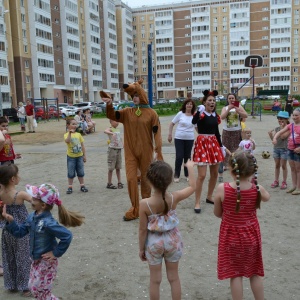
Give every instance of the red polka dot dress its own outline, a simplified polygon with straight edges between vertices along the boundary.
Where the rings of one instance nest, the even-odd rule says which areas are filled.
[[[221,148],[222,145],[219,132],[218,125],[220,122],[220,118],[215,112],[211,113],[204,112],[200,114],[198,111],[193,117],[192,123],[197,124],[198,132],[198,136],[195,142],[194,147],[193,161],[201,165],[213,165],[222,162],[224,159]]]
[[[220,228],[218,251],[218,262],[217,266],[218,278],[220,280],[238,277],[251,277],[254,275],[264,276],[264,271],[262,257],[262,246],[260,228],[257,217],[255,205],[257,196],[257,190],[254,183],[250,189],[241,191],[241,195],[240,210],[238,214],[235,211],[237,195],[236,189],[232,188],[229,183],[224,183],[224,200],[222,204],[223,212]]]

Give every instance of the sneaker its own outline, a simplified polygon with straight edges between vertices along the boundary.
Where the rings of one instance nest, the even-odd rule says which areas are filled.
[[[80,191],[83,192],[88,192],[88,190],[85,186],[81,186]]]
[[[281,185],[280,189],[283,189],[281,190],[287,189],[287,184],[284,180]]]
[[[72,187],[69,187],[66,193],[67,194],[72,194],[73,190],[72,191]]]
[[[276,180],[271,184],[271,188],[275,188],[279,186],[279,182]]]
[[[179,183],[179,178],[174,178],[174,182],[177,183]]]

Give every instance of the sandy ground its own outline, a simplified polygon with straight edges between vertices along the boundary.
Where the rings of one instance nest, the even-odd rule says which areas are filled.
[[[38,185],[45,182],[51,182],[59,188],[63,202],[67,208],[82,212],[86,217],[86,223],[81,227],[73,229],[74,239],[69,249],[63,257],[59,259],[58,276],[54,284],[53,293],[62,300],[148,299],[149,270],[147,264],[140,261],[138,254],[138,220],[130,222],[122,222],[122,215],[131,206],[127,193],[124,167],[122,173],[125,189],[110,190],[106,189],[107,175],[106,153],[107,147],[104,130],[109,124],[106,119],[97,119],[96,133],[84,137],[87,150],[86,181],[89,192],[85,194],[79,191],[79,183],[75,182],[73,195],[66,195],[67,180],[66,175],[66,148],[63,141],[63,135],[65,131],[65,121],[52,121],[38,124],[37,133],[13,136],[16,151],[21,153],[23,158],[17,161],[20,171],[21,181],[17,189],[22,190],[27,183]],[[272,152],[272,145],[266,132],[278,125],[274,116],[264,116],[262,120],[249,118],[246,122],[253,132],[253,137],[258,145],[256,153],[259,167],[259,182],[271,192],[271,201],[262,204],[262,208],[258,213],[262,234],[265,271],[265,299],[275,300],[288,299],[300,299],[300,237],[299,224],[300,200],[299,196],[292,196],[281,190],[268,188],[274,179],[274,164],[272,159],[262,159],[260,155],[263,149]],[[193,212],[194,204],[194,196],[182,201],[177,210],[180,221],[179,227],[185,244],[184,255],[180,262],[180,275],[182,287],[182,299],[212,299],[225,300],[230,299],[229,280],[218,281],[216,271],[218,239],[220,220],[213,215],[213,206],[204,203],[207,186],[206,181],[202,199],[202,212],[199,216]],[[172,117],[161,117],[163,136],[163,152],[165,160],[173,166],[175,154],[174,145],[167,142],[168,126]],[[171,299],[170,290],[163,267],[163,280],[161,286],[161,299]],[[20,294],[10,294],[3,289],[3,278],[0,278],[0,299],[21,299]],[[244,280],[244,299],[253,299],[248,279]],[[182,177],[180,183],[171,185],[170,190],[176,190],[188,185]],[[19,126],[11,126],[10,131],[17,131]],[[229,181],[229,174],[225,171],[224,179]],[[57,217],[57,208],[52,213]],[[114,174],[113,181],[117,182]]]

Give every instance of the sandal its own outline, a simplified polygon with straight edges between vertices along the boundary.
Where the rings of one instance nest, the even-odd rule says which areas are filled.
[[[276,180],[271,184],[271,188],[275,188],[279,186],[279,182]]]
[[[67,194],[72,194],[73,190],[72,191],[72,187],[69,187],[66,193]]]
[[[291,194],[294,195],[300,195],[300,190],[295,189]]]
[[[285,192],[287,193],[291,193],[295,191],[297,189],[294,187]]]
[[[287,189],[287,184],[284,180],[281,185],[280,189],[283,189],[281,190]]]
[[[83,192],[88,192],[88,190],[85,186],[81,186],[80,191]]]
[[[33,297],[32,292],[31,294],[30,290],[24,290],[21,294],[22,297],[29,297],[27,298],[32,297]]]
[[[116,189],[118,188],[111,183],[107,183],[107,184],[106,188],[111,189]]]
[[[120,182],[119,184],[118,182],[118,189],[122,189],[124,185]]]

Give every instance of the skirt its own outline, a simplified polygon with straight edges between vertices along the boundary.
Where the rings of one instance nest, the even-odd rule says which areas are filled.
[[[194,147],[193,161],[197,163],[199,164],[197,165],[212,165],[217,164],[223,161],[224,157],[221,149],[217,139],[215,135],[203,135],[199,134],[195,142]]]

